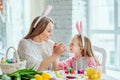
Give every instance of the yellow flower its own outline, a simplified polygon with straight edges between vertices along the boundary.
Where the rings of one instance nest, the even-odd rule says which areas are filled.
[[[43,80],[43,77],[41,75],[37,74],[33,77],[35,77],[35,80]]]
[[[42,75],[43,78],[47,79],[51,79],[51,77],[49,73],[47,73],[43,72]]]

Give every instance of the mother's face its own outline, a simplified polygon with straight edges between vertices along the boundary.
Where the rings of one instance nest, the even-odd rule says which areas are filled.
[[[50,22],[47,26],[46,28],[39,36],[42,41],[46,41],[47,42],[52,35],[53,28],[53,24]]]

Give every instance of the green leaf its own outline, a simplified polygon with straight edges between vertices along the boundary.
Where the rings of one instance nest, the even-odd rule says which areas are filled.
[[[42,75],[42,72],[38,72],[34,70],[32,69],[34,68],[28,68],[30,69],[25,69],[17,70],[17,71],[7,75],[13,79],[11,80],[31,80],[29,79],[34,78],[35,73],[36,74]],[[1,74],[0,78],[2,76]]]

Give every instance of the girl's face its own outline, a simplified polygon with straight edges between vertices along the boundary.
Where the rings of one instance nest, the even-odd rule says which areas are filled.
[[[54,25],[50,22],[47,26],[45,30],[39,35],[40,39],[40,40],[45,41],[47,42],[52,35],[53,26]]]
[[[76,54],[80,53],[80,49],[79,42],[77,36],[74,36],[70,44],[70,53],[72,53]]]

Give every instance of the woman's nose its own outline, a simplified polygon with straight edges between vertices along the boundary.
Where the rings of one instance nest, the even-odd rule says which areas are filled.
[[[69,47],[71,47],[71,44],[69,44]]]

